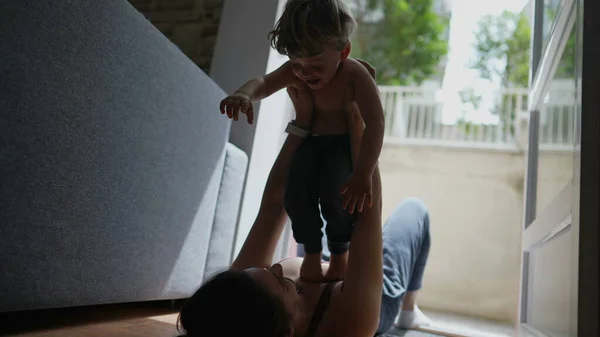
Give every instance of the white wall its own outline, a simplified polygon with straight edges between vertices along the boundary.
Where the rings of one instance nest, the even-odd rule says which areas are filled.
[[[286,61],[287,57],[281,55],[271,48],[267,35],[273,28],[283,8],[284,0],[262,0],[258,1],[240,0],[226,0],[224,6],[220,23],[210,75],[226,92],[231,93],[251,78],[265,74],[277,68]],[[238,253],[256,216],[268,174],[281,146],[285,125],[290,119],[290,103],[285,91],[281,91],[254,105],[255,117],[255,125],[249,125],[244,118],[232,123],[229,141],[249,154],[249,166],[240,213],[239,227],[233,255]],[[214,113],[219,113],[217,106]]]

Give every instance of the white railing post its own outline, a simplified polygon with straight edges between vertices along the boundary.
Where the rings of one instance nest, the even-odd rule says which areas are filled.
[[[407,130],[408,120],[407,115],[404,110],[404,95],[402,90],[397,90],[399,91],[394,92],[395,97],[395,101],[393,106],[396,112],[397,112],[394,116],[392,128],[392,134],[397,137],[404,140],[407,136],[406,132]]]

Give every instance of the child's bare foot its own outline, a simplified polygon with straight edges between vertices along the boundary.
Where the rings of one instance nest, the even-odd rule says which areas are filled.
[[[321,264],[321,252],[316,254],[305,254],[301,267],[300,272],[300,279],[311,282],[323,282],[323,276]]]
[[[345,273],[347,262],[348,252],[340,254],[331,254],[329,266],[324,278],[325,280],[330,282],[335,281],[343,280]]]

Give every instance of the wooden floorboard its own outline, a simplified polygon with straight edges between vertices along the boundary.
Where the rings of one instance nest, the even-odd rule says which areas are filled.
[[[0,336],[37,337],[107,337],[113,336],[124,337],[169,337],[178,336],[176,325],[178,310],[160,305],[134,304],[78,308],[58,309],[12,313],[0,313]]]

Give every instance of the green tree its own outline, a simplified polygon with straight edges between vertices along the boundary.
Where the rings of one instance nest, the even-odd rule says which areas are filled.
[[[499,79],[502,87],[527,87],[529,75],[530,44],[531,34],[529,20],[524,13],[514,13],[505,11],[496,16],[489,15],[482,18],[475,33],[475,48],[476,56],[470,67],[478,71],[481,78],[492,80]]]
[[[531,32],[529,20],[524,13],[514,13],[505,11],[498,16],[488,15],[480,20],[475,36],[475,48],[476,56],[471,64],[471,68],[477,70],[481,77],[489,80],[500,79],[501,87],[527,87],[529,82]],[[575,34],[572,33],[567,43],[557,70],[553,77],[557,78],[573,78],[575,68]],[[557,13],[553,10],[549,10],[545,13],[546,21],[553,22]]]
[[[517,87],[522,88],[528,86],[530,63],[530,48],[531,32],[529,20],[524,13],[516,13],[504,11],[499,15],[487,15],[480,20],[475,35],[475,57],[469,66],[478,72],[481,78],[499,82],[502,88]],[[512,95],[503,95],[491,112],[499,116],[503,131],[501,136],[505,141],[507,137],[514,136],[514,121],[516,117],[516,97]]]
[[[499,80],[500,85],[504,88],[516,87],[527,88],[529,83],[531,43],[531,25],[525,13],[516,13],[505,11],[498,15],[488,15],[481,19],[475,34],[475,58],[471,63],[471,68],[476,70],[482,78],[492,80]],[[499,114],[504,130],[514,136],[514,121],[516,117],[516,97],[512,95],[503,95],[491,113]],[[572,33],[568,41],[556,72],[553,78],[573,78],[575,68],[575,34]],[[555,11],[546,11],[546,21],[552,22],[555,17]]]
[[[433,9],[433,0],[346,0],[353,11],[358,27],[353,38],[353,45],[352,56],[368,60],[377,70],[378,83],[384,85],[400,85],[419,84],[426,79],[439,73],[439,64],[447,53],[447,41],[444,35],[448,30],[449,18],[439,16]]]
[[[569,38],[567,41],[565,48],[554,77],[557,78],[573,78],[575,74],[575,63],[576,43],[576,39],[575,28],[573,28]],[[554,22],[557,13],[555,7],[546,11],[546,21]]]

